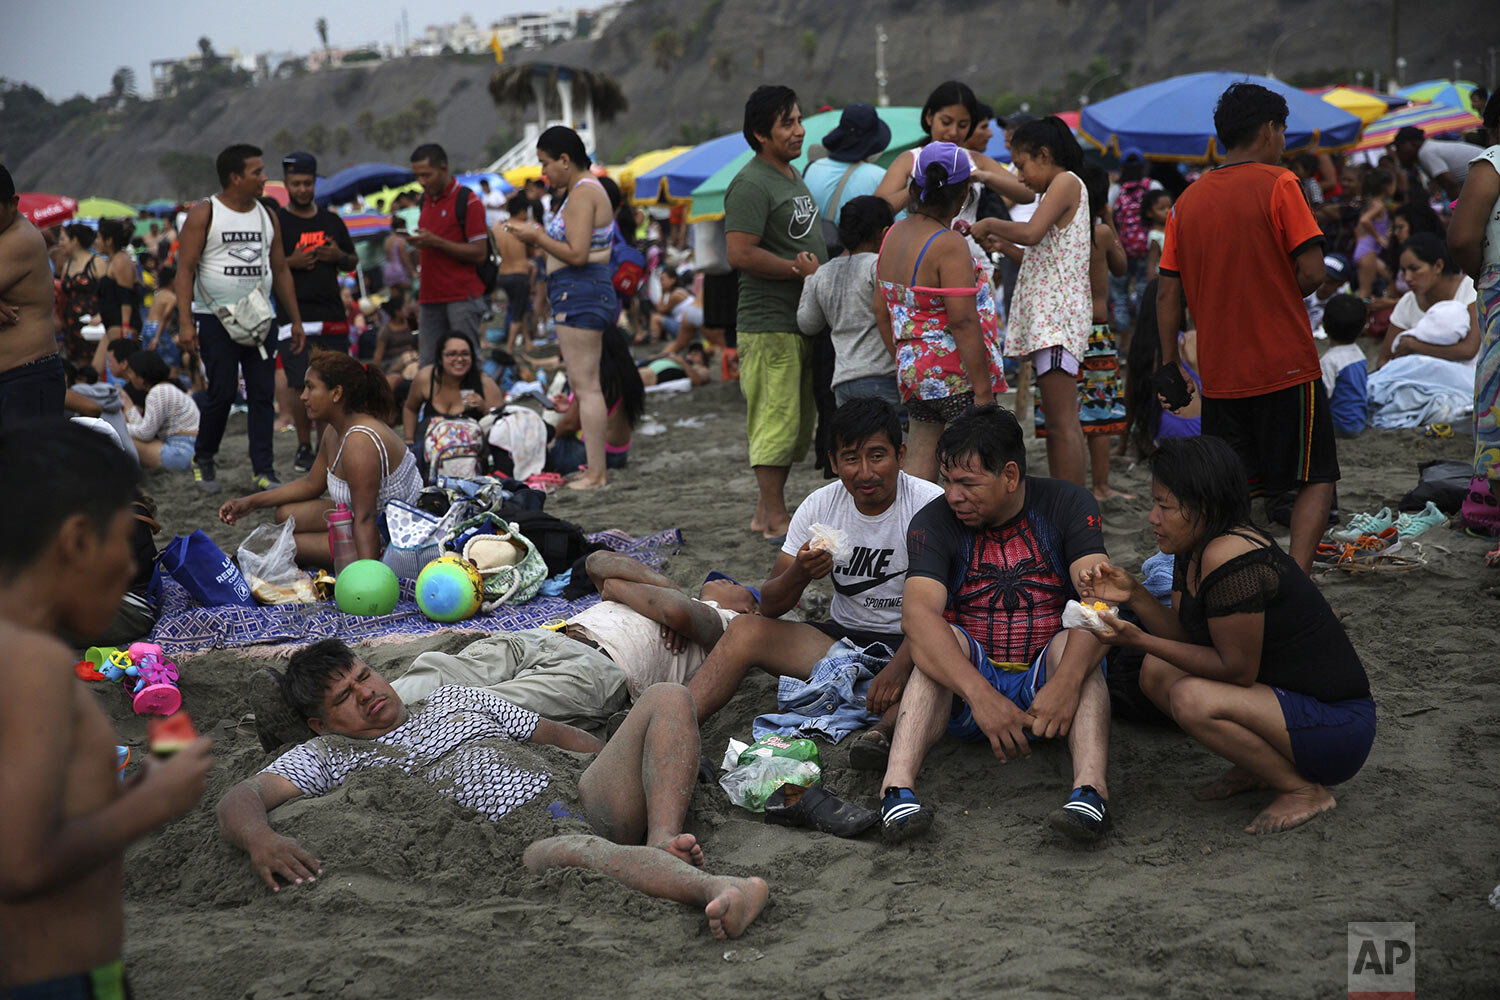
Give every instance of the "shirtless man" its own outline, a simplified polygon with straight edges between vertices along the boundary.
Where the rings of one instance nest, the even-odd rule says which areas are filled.
[[[57,349],[53,320],[53,280],[43,236],[19,211],[19,200],[10,172],[0,164],[0,429],[31,417],[63,416],[66,380]]]
[[[7,652],[4,696],[0,698],[0,801],[4,802],[4,835],[0,837],[0,994],[7,998],[123,996],[123,851],[128,844],[189,810],[200,797],[211,761],[208,738],[198,740],[165,762],[152,758],[123,785],[116,776],[115,733],[94,695],[73,675],[74,652],[53,636],[61,630],[91,638],[108,628],[133,575],[131,504],[137,470],[113,440],[61,419],[40,426],[0,428],[0,467],[29,488],[0,492],[0,643]]]
[[[443,685],[410,710],[393,688],[337,638],[300,649],[287,664],[286,692],[318,738],[290,750],[257,774],[230,789],[216,807],[223,838],[248,852],[253,869],[272,891],[279,892],[278,876],[294,886],[317,880],[322,863],[294,839],[275,833],[267,813],[292,798],[327,794],[358,770],[397,766],[495,823],[518,811],[545,809],[559,820],[559,835],[532,842],[521,859],[528,868],[578,867],[592,870],[648,895],[701,907],[716,938],[736,937],[755,919],[769,897],[764,879],[712,876],[702,870],[703,850],[683,826],[698,770],[699,739],[691,695],[678,684],[657,684],[647,691],[607,745],[577,728],[547,720],[479,688]],[[525,742],[597,756],[575,783],[548,773],[534,754],[510,751],[509,744]],[[379,753],[361,749],[357,740],[379,743]]]
[[[526,318],[530,310],[533,278],[536,268],[535,262],[528,255],[528,248],[504,226],[507,218],[525,216],[528,204],[526,196],[518,191],[507,204],[508,216],[497,221],[491,226],[490,231],[500,258],[498,285],[507,296],[507,351],[514,355],[531,347],[533,338],[527,327]]]

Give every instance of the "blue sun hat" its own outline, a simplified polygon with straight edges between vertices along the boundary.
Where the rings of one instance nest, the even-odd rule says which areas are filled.
[[[704,584],[719,580],[725,581],[738,586],[744,586],[754,597],[759,605],[761,598],[761,594],[757,587],[740,584],[727,574],[717,570],[711,570],[704,579]]]

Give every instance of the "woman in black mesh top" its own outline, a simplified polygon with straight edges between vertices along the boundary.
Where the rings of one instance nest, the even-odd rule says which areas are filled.
[[[1176,557],[1171,609],[1159,604],[1126,570],[1104,563],[1089,572],[1080,588],[1085,598],[1129,605],[1145,629],[1101,613],[1111,632],[1099,635],[1103,642],[1137,647],[1146,654],[1140,676],[1142,690],[1192,737],[1233,763],[1228,773],[1196,792],[1199,799],[1215,799],[1261,788],[1278,794],[1245,830],[1253,834],[1278,832],[1299,825],[1336,804],[1326,786],[1346,781],[1360,771],[1373,743],[1376,713],[1365,671],[1341,624],[1313,582],[1271,538],[1252,525],[1245,473],[1236,453],[1219,438],[1166,439],[1153,459],[1151,524],[1161,550]]]

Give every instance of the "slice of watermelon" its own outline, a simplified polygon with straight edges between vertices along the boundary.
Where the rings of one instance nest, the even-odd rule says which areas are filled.
[[[149,720],[147,724],[147,736],[150,752],[160,757],[168,757],[191,744],[199,735],[187,712],[178,712],[166,718]]]

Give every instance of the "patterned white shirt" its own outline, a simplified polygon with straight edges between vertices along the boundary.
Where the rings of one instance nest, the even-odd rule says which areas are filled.
[[[353,773],[370,768],[393,767],[418,776],[439,791],[494,822],[548,788],[548,774],[514,767],[502,744],[529,739],[536,727],[539,716],[477,688],[448,685],[438,688],[412,710],[404,724],[373,741],[333,735],[322,736],[291,749],[262,771],[287,779],[307,796],[322,796],[340,785]]]

